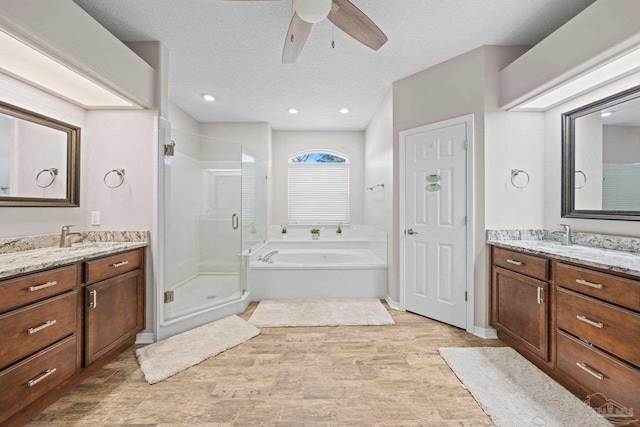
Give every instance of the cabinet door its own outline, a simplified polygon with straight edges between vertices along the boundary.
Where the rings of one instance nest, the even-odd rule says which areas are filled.
[[[548,286],[546,282],[538,280],[498,267],[494,267],[492,295],[492,322],[495,327],[520,343],[530,352],[548,362],[548,354]]]
[[[143,329],[144,325],[144,314],[143,310],[144,288],[141,271],[135,270],[85,287],[85,366],[87,366]]]

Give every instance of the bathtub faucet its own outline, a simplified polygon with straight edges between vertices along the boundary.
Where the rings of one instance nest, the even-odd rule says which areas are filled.
[[[273,263],[273,261],[271,261],[271,258],[275,255],[279,253],[279,251],[278,250],[274,250],[261,257],[258,258],[258,261],[261,261],[267,263]]]

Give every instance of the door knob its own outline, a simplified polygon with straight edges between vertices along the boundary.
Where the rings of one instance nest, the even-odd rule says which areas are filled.
[[[416,232],[412,229],[409,229],[405,232],[409,235],[419,234],[420,233]]]

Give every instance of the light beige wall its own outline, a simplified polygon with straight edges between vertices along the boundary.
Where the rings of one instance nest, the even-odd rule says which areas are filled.
[[[301,151],[315,149],[324,149],[336,151],[349,155],[350,159],[350,215],[352,224],[363,224],[364,220],[363,204],[364,198],[364,132],[360,131],[273,131],[273,172],[271,176],[273,186],[271,220],[272,224],[288,223],[288,156]]]
[[[172,129],[175,129],[185,133],[196,135],[200,133],[200,123],[198,122],[185,112],[177,106],[170,101],[168,106],[169,114],[168,121],[169,119]]]
[[[570,224],[575,231],[610,234],[638,237],[640,236],[640,222],[634,221],[617,221],[561,218],[561,115],[567,112],[625,90],[640,85],[640,73],[636,73],[595,90],[545,112],[545,197],[544,201],[545,217],[545,228],[557,228],[558,223]]]
[[[262,161],[268,164],[269,158],[269,142],[271,131],[270,123],[265,122],[208,122],[204,123],[200,123],[200,135],[223,141],[231,142],[242,145],[248,149]]]
[[[536,112],[509,112],[499,109],[499,72],[504,67],[527,50],[526,46],[491,46],[485,48],[485,76],[487,85],[485,94],[484,179],[485,229],[527,228],[541,228],[544,222],[542,206],[544,197],[544,169],[543,165],[544,151],[544,114]],[[515,188],[511,182],[511,169],[524,170],[529,176],[529,183],[522,189]],[[518,185],[522,186],[527,181],[523,173],[513,180]]]
[[[379,184],[384,184],[384,188],[377,187],[372,191],[364,190],[364,224],[387,233],[387,256],[389,260],[393,259],[393,251],[396,234],[393,224],[393,117],[393,94],[391,89],[384,98],[365,131],[365,161],[364,182],[365,187],[370,187]]]

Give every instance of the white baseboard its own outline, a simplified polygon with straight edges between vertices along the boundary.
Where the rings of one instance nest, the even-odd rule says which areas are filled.
[[[497,331],[493,328],[483,328],[476,326],[474,326],[473,335],[486,339],[497,339]]]
[[[392,299],[391,298],[388,294],[385,299],[390,308],[401,311],[400,304]]]
[[[153,333],[145,332],[137,334],[136,339],[136,344],[150,344],[154,342],[154,337]]]

